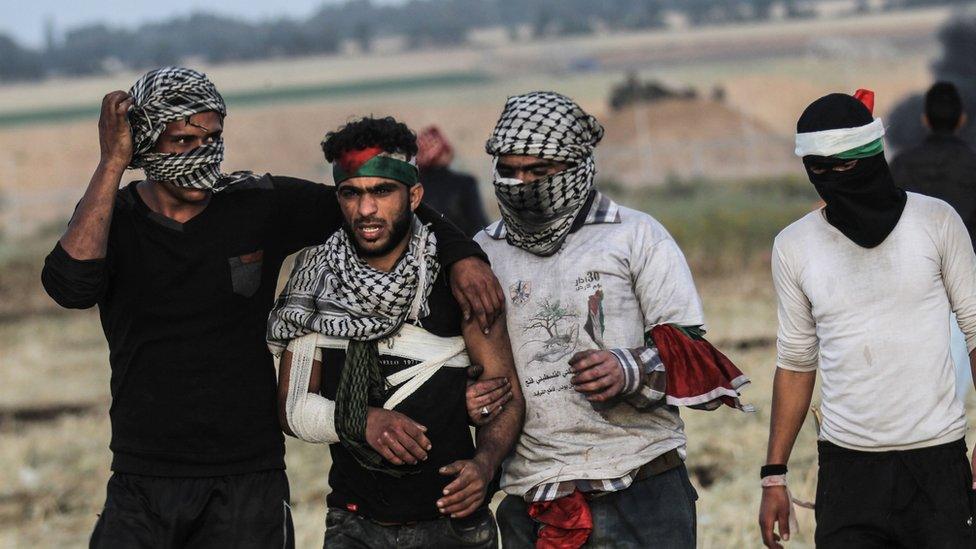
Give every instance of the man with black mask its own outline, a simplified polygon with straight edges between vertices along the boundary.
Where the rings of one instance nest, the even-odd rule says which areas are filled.
[[[796,529],[786,482],[786,464],[810,403],[818,369],[822,372],[822,419],[818,443],[819,459],[815,539],[817,547],[974,547],[972,462],[967,459],[965,410],[955,393],[947,317],[954,310],[971,350],[976,346],[976,259],[961,217],[946,202],[896,188],[883,154],[884,126],[872,115],[873,93],[860,89],[854,96],[832,93],[810,104],[797,123],[796,151],[827,207],[811,213],[784,229],[773,242],[772,269],[778,300],[777,360],[767,461],[761,472],[763,491],[759,520],[765,545],[778,548]]]

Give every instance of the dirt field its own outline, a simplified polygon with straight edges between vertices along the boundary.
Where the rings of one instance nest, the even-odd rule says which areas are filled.
[[[0,344],[4,349],[4,368],[0,369],[0,489],[0,547],[78,547],[84,545],[102,503],[110,458],[108,450],[108,383],[107,352],[95,313],[89,311],[0,323]],[[724,409],[714,412],[683,411],[689,437],[688,465],[700,496],[698,504],[699,539],[701,548],[760,547],[755,520],[760,494],[756,474],[764,459],[774,358],[775,306],[767,270],[753,269],[730,276],[699,277],[698,284],[704,300],[710,336],[753,381],[744,397],[759,410],[751,415]],[[328,451],[323,447],[289,439],[286,459],[291,486],[298,548],[319,547],[324,529],[324,497],[327,490]],[[812,421],[807,421],[790,462],[793,491],[798,498],[813,498],[816,480],[815,430]],[[811,547],[812,512],[800,509],[801,530],[790,547]],[[969,410],[976,410],[976,401],[971,399]]]
[[[0,369],[0,464],[0,531],[0,547],[76,547],[84,544],[102,503],[108,473],[108,383],[107,352],[95,312],[89,311],[34,316],[28,319],[0,323],[0,338],[6,367]],[[710,325],[710,334],[754,381],[746,397],[761,410],[754,415],[724,410],[712,413],[685,411],[690,443],[688,464],[700,493],[699,516],[702,547],[743,547],[756,545],[754,518],[758,494],[754,474],[761,463],[766,432],[775,312],[765,273],[757,269],[745,279],[707,278],[699,280]],[[326,448],[289,439],[287,458],[299,547],[318,547],[324,527],[324,498],[329,460]],[[813,437],[812,428],[805,432],[793,462],[794,471],[803,471],[797,493],[812,491]]]

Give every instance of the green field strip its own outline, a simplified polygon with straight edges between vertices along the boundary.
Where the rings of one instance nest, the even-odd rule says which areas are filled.
[[[324,84],[265,89],[244,90],[223,94],[229,108],[279,103],[287,103],[327,99],[332,99],[396,91],[415,91],[434,88],[469,86],[489,83],[492,79],[491,75],[481,72],[457,72],[451,73],[401,78],[390,78],[335,84]],[[101,104],[93,103],[88,105],[44,108],[9,112],[0,112],[0,127],[71,121],[80,119],[97,117]]]

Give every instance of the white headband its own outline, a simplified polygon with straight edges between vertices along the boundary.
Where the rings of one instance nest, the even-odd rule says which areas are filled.
[[[800,157],[811,155],[828,157],[869,144],[885,135],[885,129],[881,119],[877,118],[872,122],[861,127],[837,129],[796,134],[796,143],[795,154]]]

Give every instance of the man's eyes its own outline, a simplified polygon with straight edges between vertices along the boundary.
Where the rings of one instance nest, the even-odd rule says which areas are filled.
[[[174,142],[180,145],[184,145],[191,144],[196,138],[192,136],[178,136],[174,138]],[[203,143],[207,144],[211,144],[217,141],[221,137],[218,135],[208,135],[203,138]]]

